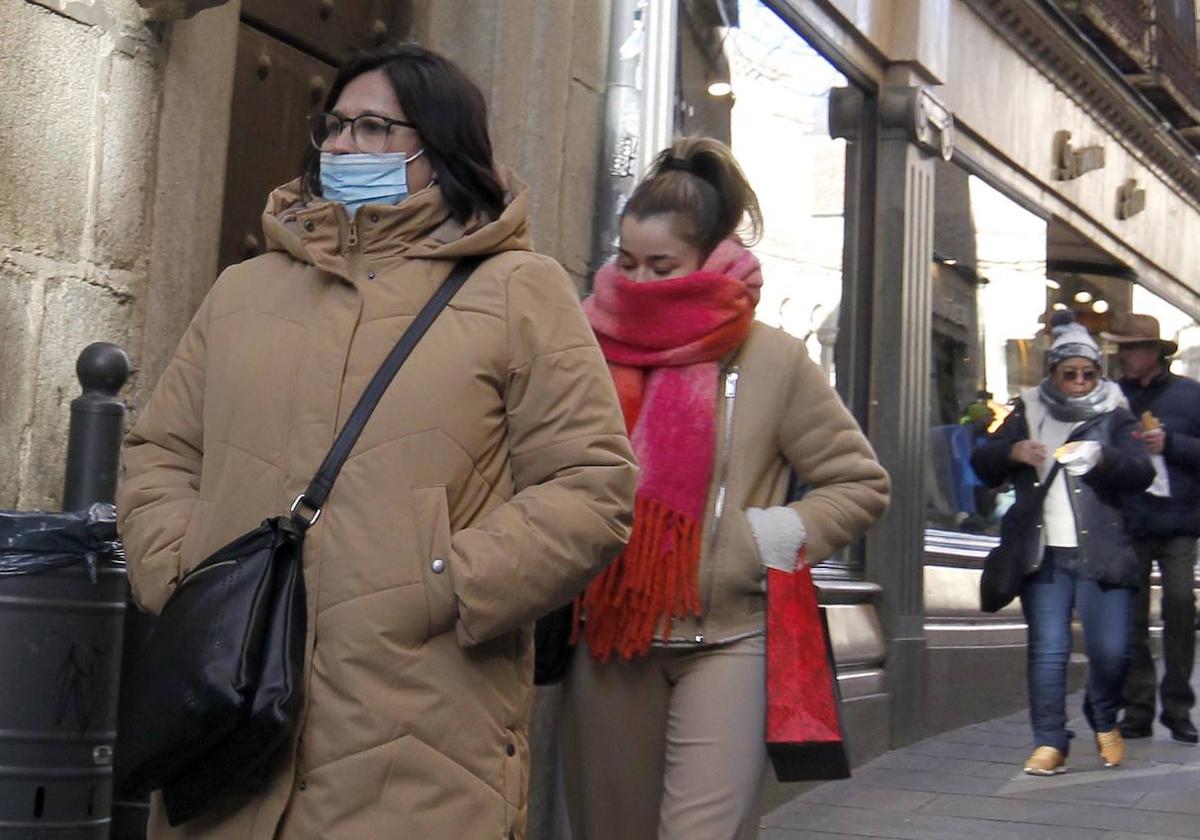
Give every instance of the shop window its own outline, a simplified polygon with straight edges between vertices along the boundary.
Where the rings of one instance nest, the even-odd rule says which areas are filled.
[[[737,102],[731,110],[732,146],[760,200],[765,220],[765,234],[755,251],[763,265],[764,286],[757,313],[760,320],[783,329],[806,341],[811,357],[821,365],[835,384],[835,346],[839,331],[843,283],[843,250],[845,230],[846,141],[829,137],[828,118],[829,90],[848,83],[837,69],[764,4],[745,0],[738,4],[739,26],[727,30],[724,52],[729,64],[731,93]]]
[[[1107,377],[1120,377],[1115,345],[1106,345],[1099,337],[1116,315],[1133,311],[1158,318],[1162,336],[1177,341],[1181,347],[1171,366],[1174,372],[1200,379],[1200,325],[1188,314],[1136,282],[1135,273],[1058,219],[1043,219],[977,177],[951,164],[937,165],[933,264],[930,268],[932,305],[931,368],[927,470],[927,553],[942,560],[980,559],[993,543],[978,536],[997,536],[999,520],[1013,500],[1011,488],[985,488],[969,466],[970,453],[1007,417],[1012,399],[1039,384],[1046,374],[1045,355],[1051,340],[1045,325],[1053,311],[1067,309],[1100,341]]]
[[[1005,417],[1009,400],[1041,380],[1046,339],[1043,330],[1051,281],[1047,278],[1047,222],[981,180],[947,163],[938,168],[933,263],[931,267],[933,333],[931,337],[932,372],[927,468],[927,521],[929,528],[994,535],[1001,513],[1011,502],[1006,493],[985,488],[969,465],[970,454]]]

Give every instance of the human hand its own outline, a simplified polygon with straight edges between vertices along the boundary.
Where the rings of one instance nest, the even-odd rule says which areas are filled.
[[[1102,447],[1098,442],[1089,440],[1068,442],[1055,451],[1055,459],[1073,476],[1082,476],[1099,466],[1102,462]]]
[[[1154,429],[1146,430],[1135,433],[1135,436],[1142,440],[1146,445],[1148,450],[1151,454],[1158,455],[1164,451],[1165,445],[1165,428],[1159,427]]]
[[[1038,467],[1047,459],[1047,451],[1045,445],[1032,440],[1027,439],[1015,443],[1010,450],[1010,460],[1031,466]]]

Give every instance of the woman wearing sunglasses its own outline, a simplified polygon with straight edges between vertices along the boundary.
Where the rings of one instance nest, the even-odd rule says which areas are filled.
[[[569,277],[557,263],[530,250],[528,189],[493,160],[484,99],[478,87],[446,58],[405,43],[354,57],[342,65],[323,110],[309,122],[312,149],[303,176],[271,194],[263,219],[269,252],[225,271],[209,293],[126,443],[119,507],[133,588],[141,605],[158,612],[189,568],[266,517],[288,512],[396,340],[460,259],[483,259],[387,388],[304,543],[304,568],[309,610],[303,709],[292,751],[262,791],[231,793],[211,811],[177,827],[168,826],[157,794],[152,805],[151,838],[254,840],[413,838],[476,840],[524,838],[533,619],[571,599],[620,549],[629,533],[637,473],[612,381]]]
[[[972,456],[972,465],[984,482],[993,487],[1011,481],[1019,499],[1045,493],[1040,515],[1029,522],[1038,534],[1024,543],[1029,547],[1020,597],[1028,628],[1028,684],[1035,748],[1023,767],[1027,774],[1045,776],[1064,772],[1072,732],[1066,728],[1065,692],[1068,659],[1072,645],[1071,621],[1073,608],[1082,622],[1089,667],[1084,713],[1093,730],[1100,759],[1106,768],[1120,765],[1125,749],[1116,724],[1128,655],[1130,597],[1137,586],[1137,559],[1119,509],[1119,496],[1142,491],[1155,476],[1144,446],[1133,436],[1138,427],[1117,384],[1100,376],[1101,355],[1095,341],[1068,311],[1052,318],[1053,342],[1047,358],[1050,373],[1039,386],[1024,390],[1003,425]]]

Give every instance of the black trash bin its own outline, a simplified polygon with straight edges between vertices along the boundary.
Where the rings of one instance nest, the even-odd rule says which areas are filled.
[[[127,582],[116,531],[114,506],[95,504],[85,511],[58,513],[0,511],[0,840],[77,840],[103,840],[108,837],[113,793],[113,758]]]

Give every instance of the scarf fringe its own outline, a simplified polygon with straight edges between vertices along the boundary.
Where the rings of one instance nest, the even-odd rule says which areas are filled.
[[[638,496],[635,505],[634,526],[630,541],[618,558],[590,585],[576,605],[576,624],[573,639],[579,638],[578,615],[586,612],[584,633],[591,656],[605,663],[615,651],[624,659],[648,653],[658,624],[663,623],[662,639],[668,639],[674,618],[701,615],[698,577],[702,526],[693,518],[673,511],[656,501]]]

